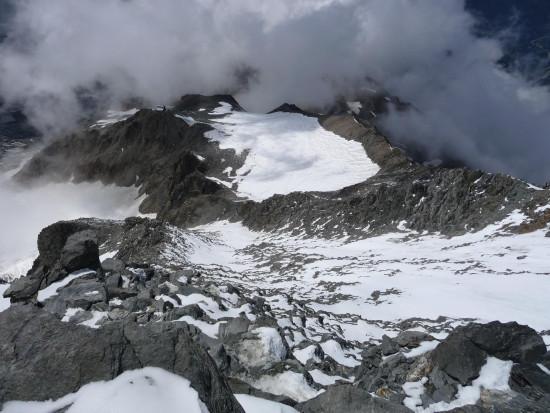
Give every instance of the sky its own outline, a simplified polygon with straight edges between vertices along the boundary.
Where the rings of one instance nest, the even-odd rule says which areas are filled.
[[[379,126],[394,142],[419,148],[430,158],[451,157],[475,168],[510,174],[538,184],[550,181],[550,94],[547,87],[533,81],[535,65],[501,65],[503,58],[525,28],[521,14],[506,0],[511,22],[489,31],[483,19],[488,16],[460,0],[165,0],[154,2],[146,0],[50,0],[46,2],[18,0],[12,17],[0,25],[7,28],[7,37],[0,45],[0,95],[10,103],[21,104],[33,123],[47,135],[56,135],[74,127],[91,106],[118,107],[131,98],[139,97],[149,104],[166,104],[186,93],[232,93],[247,110],[267,111],[287,101],[308,108],[327,108],[339,97],[351,98],[376,84],[415,108],[406,112],[391,111],[379,120]],[[550,14],[550,4],[545,9],[543,0],[528,0],[540,8],[536,15]]]

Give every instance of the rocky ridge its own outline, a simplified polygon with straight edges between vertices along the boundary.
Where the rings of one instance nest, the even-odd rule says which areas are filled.
[[[146,366],[159,367],[187,378],[211,412],[242,411],[232,393],[247,394],[287,404],[302,412],[356,411],[360,412],[409,411],[406,407],[449,410],[454,404],[459,412],[465,387],[482,392],[474,411],[546,411],[550,406],[550,358],[543,340],[533,329],[514,323],[467,324],[441,333],[414,330],[415,320],[403,321],[404,330],[392,338],[384,335],[380,342],[365,342],[359,355],[350,343],[327,331],[317,340],[296,340],[299,330],[281,326],[276,315],[260,292],[242,290],[228,283],[213,283],[207,275],[192,267],[170,268],[165,253],[167,234],[163,224],[145,219],[131,219],[124,223],[90,220],[57,223],[43,230],[39,238],[40,255],[32,271],[18,282],[36,285],[37,270],[47,262],[55,263],[37,290],[11,288],[6,293],[13,301],[10,308],[0,314],[1,378],[0,402],[12,400],[41,400],[60,397],[89,382],[114,378],[122,372]],[[90,271],[90,264],[99,262],[98,243],[107,249],[116,244],[121,248],[115,257],[103,259],[100,267]],[[487,366],[496,364],[503,385],[495,390],[490,389]],[[305,327],[307,318],[293,311],[294,315]],[[476,384],[483,379],[487,389]],[[139,261],[147,256],[152,263]]]
[[[137,185],[145,196],[141,212],[157,214],[157,219],[130,218],[122,222],[91,219],[56,223],[44,229],[38,237],[39,256],[27,276],[14,281],[4,293],[12,305],[0,314],[0,378],[0,404],[14,400],[44,400],[65,395],[92,381],[113,379],[124,372],[148,366],[159,367],[188,379],[209,411],[243,411],[233,394],[246,394],[284,404],[302,412],[467,411],[547,411],[550,407],[550,363],[544,339],[549,333],[515,323],[473,323],[466,317],[378,319],[331,308],[358,299],[367,303],[367,314],[405,293],[397,288],[376,289],[367,295],[349,293],[359,286],[354,268],[372,271],[388,265],[388,281],[400,276],[401,269],[391,269],[399,260],[381,257],[371,250],[364,256],[339,256],[336,261],[321,242],[343,240],[344,247],[366,239],[381,240],[388,234],[402,233],[402,248],[436,234],[454,240],[497,226],[483,238],[443,247],[442,251],[514,239],[520,234],[549,233],[549,193],[512,178],[464,169],[448,169],[419,165],[391,145],[368,120],[348,113],[316,117],[323,127],[350,141],[359,142],[381,170],[365,181],[332,192],[293,192],[258,201],[243,198],[234,179],[250,154],[222,146],[207,135],[216,128],[216,120],[244,109],[230,96],[184,96],[173,108],[138,111],[52,142],[37,154],[15,177],[25,185],[39,184],[42,179],[94,181],[125,186]],[[520,265],[530,254],[525,252],[504,270],[491,261],[414,257],[408,265],[417,265],[419,272],[448,266],[457,274],[521,275]],[[224,244],[215,234],[219,227],[255,233],[253,241]],[[294,106],[284,105],[275,111],[312,117]],[[505,243],[495,255],[518,249]],[[229,245],[233,259],[224,262]],[[60,376],[54,388],[48,383]]]

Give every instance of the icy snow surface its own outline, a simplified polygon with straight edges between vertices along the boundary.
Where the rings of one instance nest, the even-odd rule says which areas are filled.
[[[210,123],[216,130],[205,133],[205,137],[219,142],[222,149],[233,148],[238,154],[248,151],[244,165],[236,172],[237,176],[227,184],[237,183],[239,195],[255,200],[263,200],[275,194],[286,194],[297,191],[326,191],[335,190],[361,182],[374,175],[379,171],[379,166],[369,159],[359,142],[349,141],[321,127],[317,119],[294,113],[257,114],[240,112],[232,112],[224,106],[217,109],[215,114],[227,114],[222,118],[216,119]]]
[[[191,388],[188,380],[159,368],[147,367],[142,369],[125,372],[111,381],[94,382],[81,387],[77,392],[65,396],[55,401],[31,402],[12,401],[5,403],[3,413],[49,413],[70,406],[66,413],[93,413],[100,412],[133,413],[137,412],[144,413],[175,413],[183,411],[187,413],[208,413],[208,409],[200,400],[196,391]]]

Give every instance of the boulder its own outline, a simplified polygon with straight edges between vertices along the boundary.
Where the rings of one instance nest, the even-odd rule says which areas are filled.
[[[121,287],[122,285],[122,280],[123,282],[121,275],[118,273],[108,275],[105,279],[105,285],[107,289],[111,288],[112,289],[116,289]]]
[[[121,273],[125,268],[125,263],[121,260],[114,258],[107,258],[101,263],[102,269],[106,272]]]
[[[461,329],[459,328],[437,346],[431,355],[431,360],[434,366],[438,368],[463,385],[469,385],[473,379],[478,377],[482,366],[485,364],[487,353],[474,344],[463,334]]]
[[[205,314],[201,307],[196,304],[193,304],[182,307],[177,307],[170,310],[166,313],[164,317],[166,321],[172,321],[177,320],[184,316],[189,316],[197,320],[202,319],[205,315]]]
[[[435,339],[428,334],[424,332],[416,331],[402,331],[394,340],[402,347],[411,348],[415,348],[419,346],[421,342],[426,341],[431,341]]]
[[[466,337],[479,348],[485,351],[490,355],[505,360],[511,360],[517,363],[532,362],[539,361],[546,353],[546,347],[542,338],[535,330],[525,325],[521,325],[516,322],[502,323],[495,321],[487,324],[471,324],[466,327],[463,332]]]
[[[39,252],[39,257],[41,264],[47,267],[54,267],[58,261],[62,251],[69,237],[74,234],[89,229],[89,225],[78,221],[61,221],[45,227],[39,234],[37,243]]]
[[[6,298],[10,298],[12,303],[26,300],[30,298],[35,296],[39,289],[43,278],[37,277],[33,277],[25,276],[27,277],[22,277],[13,281],[3,295]]]
[[[509,383],[512,390],[525,395],[531,399],[538,400],[545,398],[550,401],[550,375],[543,371],[537,364],[531,363],[527,363],[523,364],[515,364],[512,368]]]
[[[103,283],[93,280],[83,278],[73,280],[71,283],[59,290],[57,294],[45,301],[45,307],[50,311],[59,315],[63,315],[67,308],[80,308],[84,310],[90,310],[94,304],[107,302],[107,294]]]
[[[382,336],[381,348],[382,354],[385,356],[397,353],[400,349],[400,347],[398,343],[390,338],[389,336],[385,335]]]

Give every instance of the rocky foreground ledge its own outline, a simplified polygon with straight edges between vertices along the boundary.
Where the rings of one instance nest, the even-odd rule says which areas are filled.
[[[458,327],[446,336],[406,328],[394,337],[383,336],[379,343],[366,343],[360,354],[345,352],[348,344],[328,334],[317,341],[291,339],[259,292],[251,294],[226,283],[214,282],[192,267],[164,268],[158,247],[163,227],[153,221],[134,219],[125,223],[84,221],[61,222],[43,229],[38,238],[39,256],[27,276],[13,282],[3,295],[12,303],[0,316],[0,402],[8,412],[22,406],[12,401],[40,401],[60,398],[77,391],[88,383],[113,379],[125,372],[148,367],[160,368],[187,379],[208,412],[244,412],[235,394],[275,401],[283,412],[403,412],[412,411],[495,412],[550,412],[550,355],[541,337],[530,327],[512,323],[470,324]],[[119,243],[117,256],[100,260],[99,249],[107,242]],[[68,400],[67,404],[54,411],[67,411],[73,401]]]

